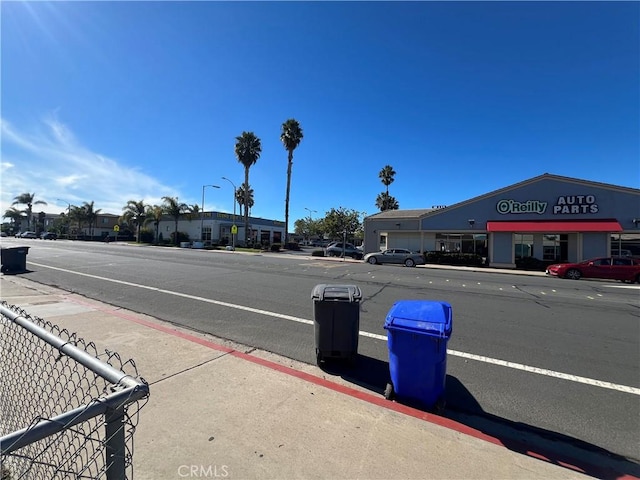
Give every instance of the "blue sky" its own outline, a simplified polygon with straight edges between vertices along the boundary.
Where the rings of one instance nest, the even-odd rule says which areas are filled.
[[[281,124],[290,117],[299,120],[305,137],[294,154],[290,207],[290,229],[296,219],[342,207],[375,214],[375,198],[384,188],[377,175],[387,163],[398,172],[389,190],[403,209],[450,205],[547,172],[555,174],[638,188],[640,184],[640,2],[1,2],[1,26],[2,212],[9,208],[15,195],[29,191],[49,204],[35,209],[57,214],[72,204],[94,201],[96,209],[119,215],[129,199],[161,204],[161,196],[174,196],[189,204],[200,204],[203,184],[219,184],[220,190],[206,188],[205,210],[232,211],[232,188],[222,175],[241,185],[245,172],[234,156],[235,136],[251,130],[262,140],[262,156],[249,172],[255,195],[254,216],[284,220],[287,155],[279,139]]]

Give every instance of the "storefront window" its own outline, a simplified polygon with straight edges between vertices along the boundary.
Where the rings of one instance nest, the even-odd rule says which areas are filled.
[[[610,240],[610,250],[612,256],[619,256],[630,257],[640,259],[640,233],[636,234],[624,234],[612,234]]]
[[[518,259],[534,256],[533,239],[533,234],[515,234],[515,240],[514,244],[515,248],[515,258]]]

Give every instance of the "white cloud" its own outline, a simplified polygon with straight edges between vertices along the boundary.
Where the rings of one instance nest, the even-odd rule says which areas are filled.
[[[45,119],[35,133],[20,131],[5,119],[1,119],[1,149],[2,161],[0,165],[1,181],[0,210],[3,212],[10,207],[14,197],[25,192],[36,193],[36,199],[46,201],[47,205],[37,206],[48,213],[59,213],[67,208],[67,202],[75,205],[95,201],[95,207],[106,213],[120,214],[127,201],[143,199],[146,203],[159,204],[163,195],[178,196],[179,192],[148,175],[117,160],[90,150],[79,141],[68,127],[52,115]]]

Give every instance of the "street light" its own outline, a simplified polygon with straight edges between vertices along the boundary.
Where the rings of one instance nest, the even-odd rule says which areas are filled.
[[[317,213],[317,211],[315,210],[310,209],[306,207],[303,208],[309,212],[308,232],[308,242],[310,239],[310,227],[312,219],[312,213]]]
[[[219,186],[215,185],[203,185],[202,188],[202,209],[200,213],[201,221],[201,240],[204,247],[203,221],[203,218],[205,198],[205,187],[220,188]]]
[[[235,233],[233,233],[233,227],[237,228],[236,223],[236,194],[237,190],[235,184],[229,179],[225,177],[220,177],[224,180],[228,181],[233,187],[233,224],[231,233],[232,237],[232,247],[234,251],[235,249]]]

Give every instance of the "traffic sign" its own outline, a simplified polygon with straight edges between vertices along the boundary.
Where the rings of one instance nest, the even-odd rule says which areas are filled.
[[[237,225],[233,224],[235,225],[232,225],[231,229],[231,233],[233,234],[237,234],[238,233],[238,229]]]
[[[120,228],[119,225],[115,225],[113,228],[113,229],[115,232],[119,232]]]

